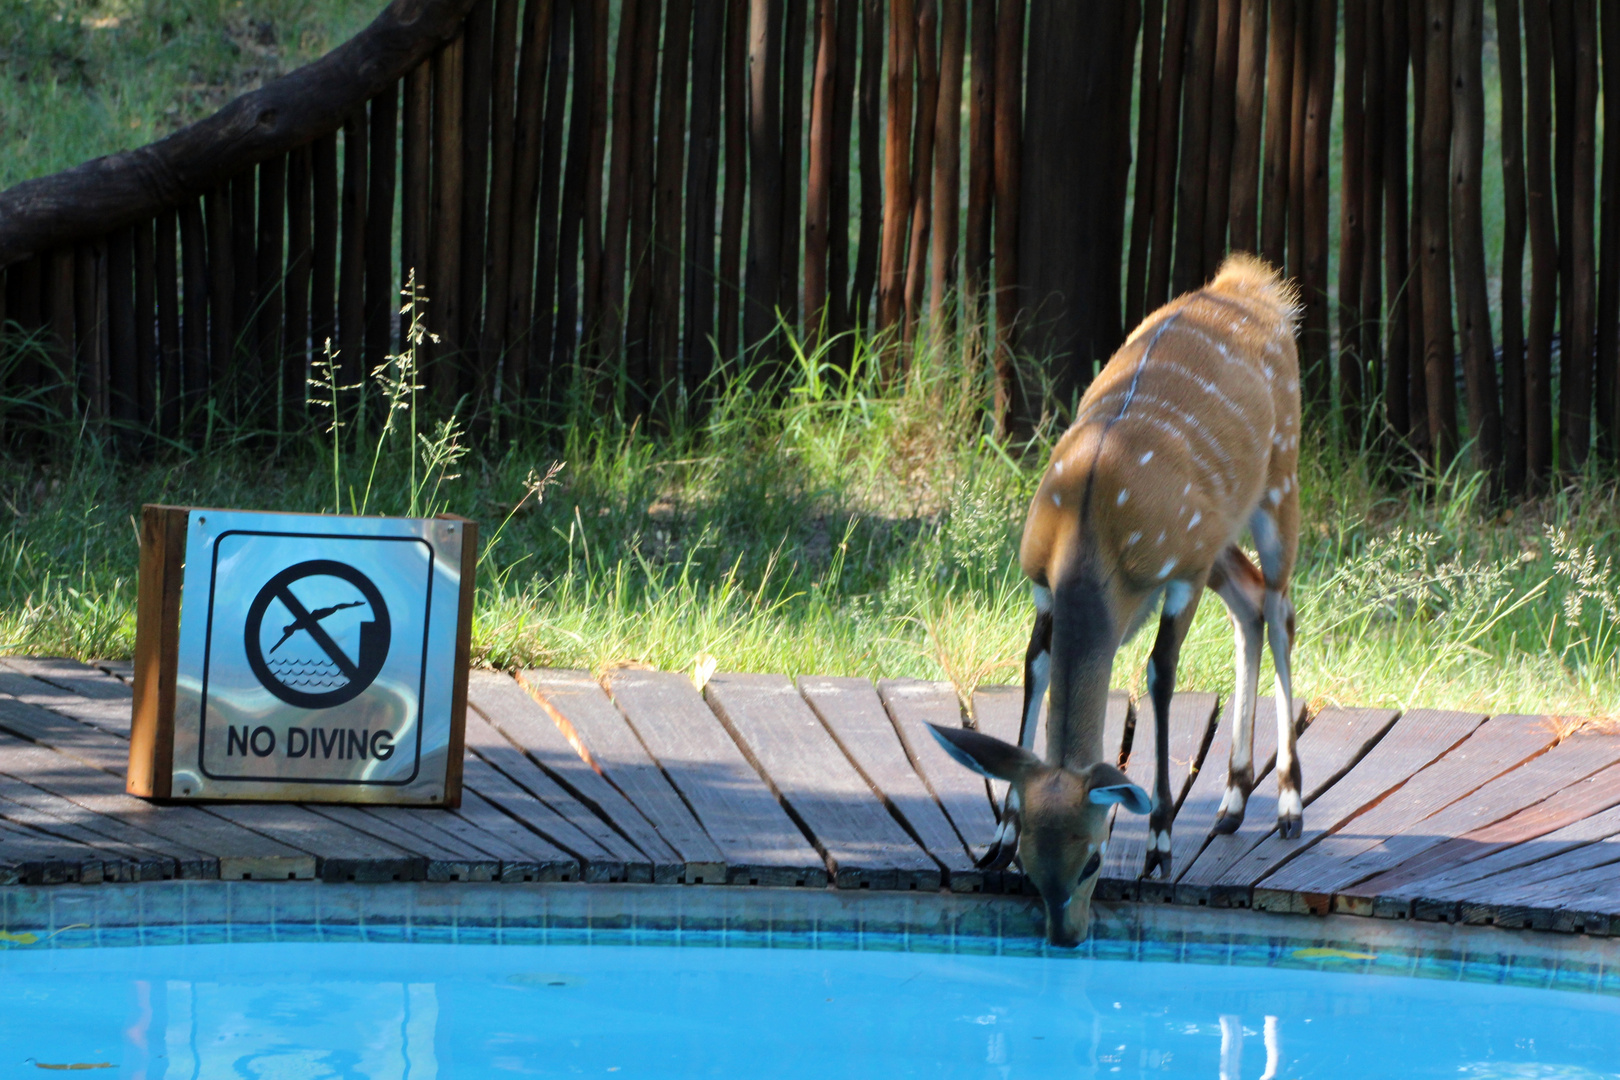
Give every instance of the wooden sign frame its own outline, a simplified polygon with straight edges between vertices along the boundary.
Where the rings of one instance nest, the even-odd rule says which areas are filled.
[[[256,801],[318,801],[453,808],[460,806],[471,627],[478,545],[477,522],[444,513],[433,519],[373,519],[306,514],[277,514],[273,517],[308,523],[343,521],[352,530],[357,522],[455,522],[460,529],[460,556],[448,740],[446,744],[442,793],[429,800],[391,797],[386,789],[358,790],[358,785],[336,782],[319,792],[303,791],[295,796],[278,793],[273,782],[258,794],[235,792],[175,792],[176,719],[181,651],[182,587],[192,515],[245,513],[148,503],[142,509],[132,724],[126,790],[131,794],[155,800],[224,799]]]

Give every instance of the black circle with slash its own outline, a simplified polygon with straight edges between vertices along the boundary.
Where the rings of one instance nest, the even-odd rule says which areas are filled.
[[[391,637],[391,626],[387,608],[378,589],[368,577],[350,565],[333,560],[319,559],[298,563],[279,572],[263,586],[251,604],[246,618],[244,643],[249,666],[264,688],[287,704],[310,709],[332,708],[352,700],[370,686],[384,666]],[[344,685],[325,692],[310,692],[287,686],[270,669],[265,660],[260,634],[263,619],[272,600],[280,600],[295,620],[284,628],[282,641],[299,631],[306,632],[348,680]],[[321,620],[343,608],[359,606],[358,602],[308,610],[291,591],[290,586],[301,579],[318,576],[335,577],[356,587],[371,608],[373,619],[360,625],[359,660],[352,660],[320,625]]]

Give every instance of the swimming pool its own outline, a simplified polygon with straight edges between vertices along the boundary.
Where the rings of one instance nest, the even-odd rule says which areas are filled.
[[[1620,1076],[1620,997],[1547,990],[1275,968],[1036,957],[759,948],[586,945],[460,945],[282,942],[9,951],[0,957],[0,1071],[12,1076],[34,1066],[104,1065],[97,1075],[146,1078],[281,1077],[463,1078],[510,1073],[541,1076],[1032,1077],[1058,1076],[1256,1077],[1550,1078],[1582,1080]]]

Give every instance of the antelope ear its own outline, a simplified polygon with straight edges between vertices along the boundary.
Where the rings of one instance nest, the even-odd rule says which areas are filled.
[[[1087,769],[1088,797],[1091,803],[1100,805],[1119,804],[1130,812],[1145,815],[1151,812],[1152,804],[1147,792],[1129,780],[1117,767],[1105,762],[1099,762]]]
[[[965,767],[985,777],[1013,782],[1022,782],[1032,770],[1041,766],[1041,761],[1037,756],[1022,748],[970,729],[942,727],[931,723],[926,725],[948,755]]]

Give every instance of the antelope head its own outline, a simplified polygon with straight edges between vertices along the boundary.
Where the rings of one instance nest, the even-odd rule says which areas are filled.
[[[1108,810],[1116,803],[1132,813],[1149,814],[1152,800],[1111,763],[1099,761],[1080,769],[1047,765],[1029,751],[975,731],[929,726],[950,757],[980,775],[1009,782],[1021,808],[1022,824],[1018,838],[1018,853],[1028,878],[1036,887],[1045,905],[1047,938],[1053,945],[1074,948],[1088,933],[1090,901],[1097,881],[1109,829]]]

